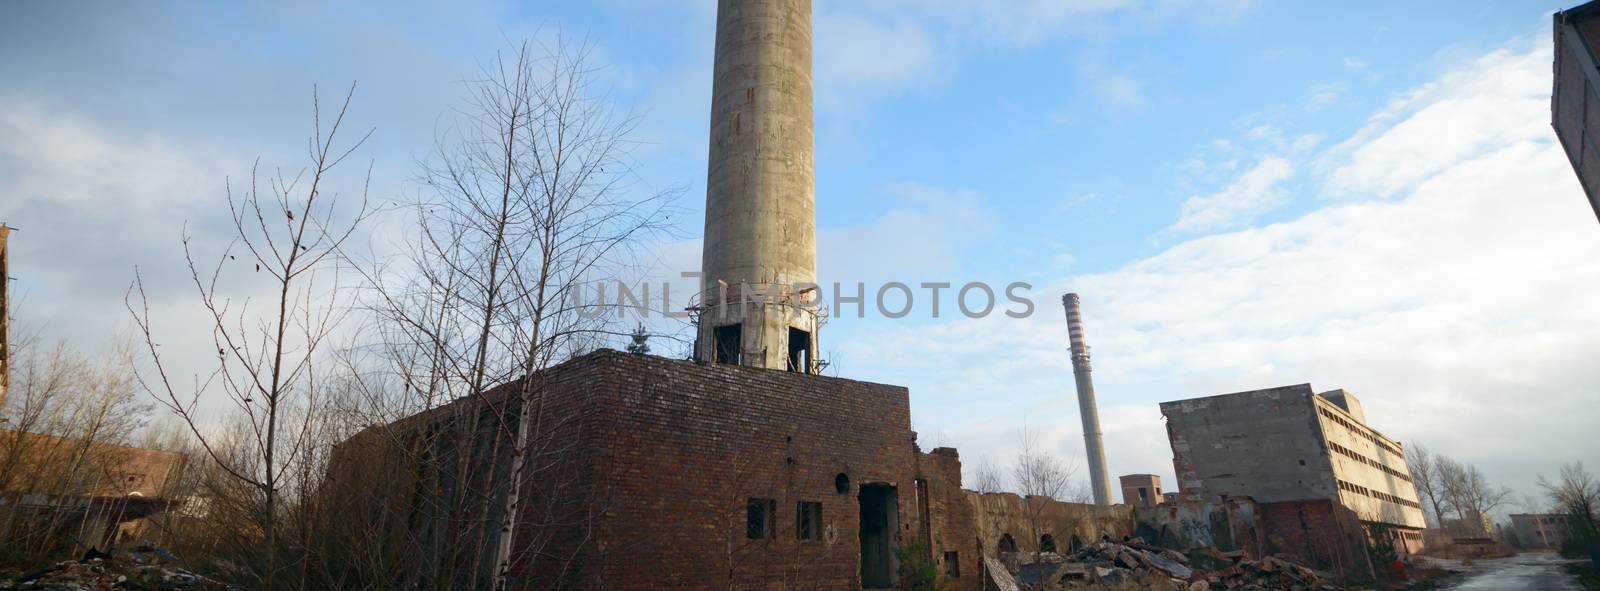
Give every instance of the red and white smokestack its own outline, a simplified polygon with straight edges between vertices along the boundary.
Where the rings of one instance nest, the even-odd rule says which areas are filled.
[[[1089,349],[1085,342],[1078,294],[1068,293],[1062,297],[1068,326],[1071,358],[1079,403],[1092,491],[1095,504],[1101,506],[1110,506],[1112,497],[1094,390],[1092,383]]]

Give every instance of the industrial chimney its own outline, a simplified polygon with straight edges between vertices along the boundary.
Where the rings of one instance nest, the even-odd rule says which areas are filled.
[[[1085,343],[1078,294],[1068,292],[1062,298],[1068,325],[1071,357],[1080,409],[1092,490],[1095,504],[1101,506],[1110,506],[1112,498],[1094,390],[1092,382],[1089,350]]]
[[[814,306],[816,273],[813,159],[812,54],[811,0],[722,0],[718,1],[701,290],[695,311],[698,328],[696,358],[706,361],[814,373],[818,314]]]

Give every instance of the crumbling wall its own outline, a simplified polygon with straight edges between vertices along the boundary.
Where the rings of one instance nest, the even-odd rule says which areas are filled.
[[[1309,384],[1298,385],[1162,403],[1159,408],[1166,419],[1182,500],[1216,502],[1230,497],[1250,497],[1259,502],[1337,498],[1338,491],[1327,454],[1319,437],[1313,392]]]
[[[929,500],[928,535],[941,550],[971,536],[959,509],[959,461],[952,449],[918,456],[910,427],[908,391],[901,387],[730,365],[708,365],[602,350],[537,374],[545,398],[538,415],[548,453],[539,475],[523,483],[524,507],[518,519],[512,587],[520,589],[764,589],[769,588],[862,589],[862,488],[893,499],[875,512],[890,519],[884,530],[891,579],[895,549],[914,541],[920,521],[919,492]],[[381,543],[416,548],[447,546],[441,538],[466,538],[468,547],[493,547],[508,474],[509,445],[495,443],[493,423],[478,422],[471,450],[452,448],[464,438],[437,434],[462,431],[465,424],[456,419],[486,410],[481,401],[467,400],[362,434],[339,446],[330,478],[343,503],[380,521]],[[415,465],[414,458],[435,453],[446,466],[462,460],[474,467],[472,478],[493,482],[487,516],[467,514],[478,526],[465,532],[450,529],[449,515],[435,511],[429,500],[457,490],[451,472],[430,473]],[[491,404],[505,404],[514,391],[509,384],[484,396]],[[752,537],[752,504],[766,513]],[[484,564],[462,557],[462,567],[481,574]],[[974,561],[963,577],[978,575]]]
[[[923,541],[929,549],[927,557],[935,563],[947,589],[955,591],[981,588],[982,552],[971,506],[966,499],[967,491],[961,490],[961,466],[957,449],[942,446],[919,456],[919,476],[924,481],[929,501],[929,518]],[[948,561],[955,558],[953,565]]]
[[[1372,576],[1374,571],[1367,554],[1365,530],[1354,512],[1331,500],[1310,500],[1306,501],[1290,501],[1259,504],[1265,536],[1265,551],[1270,554],[1283,554],[1294,562],[1320,569],[1332,571],[1353,578],[1367,578]]]
[[[1097,506],[1090,504],[1062,502],[1047,497],[1031,496],[1024,498],[1012,493],[983,493],[963,491],[972,510],[978,538],[985,556],[999,556],[1002,539],[1014,541],[1017,551],[1038,551],[1044,544],[1043,539],[1047,534],[1059,553],[1072,551],[1074,544],[1089,544],[1106,536],[1118,540],[1133,533],[1136,526],[1134,507],[1127,505]]]
[[[1165,547],[1183,549],[1214,547],[1224,551],[1242,550],[1252,557],[1263,557],[1264,539],[1259,508],[1251,499],[1230,499],[1222,503],[1185,502],[1146,508],[1136,508],[1137,534],[1148,541]]]

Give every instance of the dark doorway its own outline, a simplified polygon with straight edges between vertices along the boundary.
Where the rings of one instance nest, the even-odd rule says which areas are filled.
[[[739,364],[742,340],[742,324],[735,323],[714,328],[714,363]]]
[[[864,484],[859,487],[861,568],[861,579],[863,588],[893,588],[896,583],[896,571],[894,537],[897,526],[895,487],[879,484]]]
[[[1017,552],[1017,546],[1014,540],[1010,534],[1006,533],[1000,539],[997,546],[997,551],[1000,553],[1012,553]]]
[[[809,373],[811,366],[811,360],[809,332],[791,327],[788,332],[788,372]]]

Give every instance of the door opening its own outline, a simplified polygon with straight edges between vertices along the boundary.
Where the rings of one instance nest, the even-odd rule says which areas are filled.
[[[864,484],[859,487],[860,519],[861,581],[863,587],[877,589],[893,588],[897,583],[897,563],[895,555],[894,538],[898,525],[896,513],[896,495],[894,486],[879,484]]]

